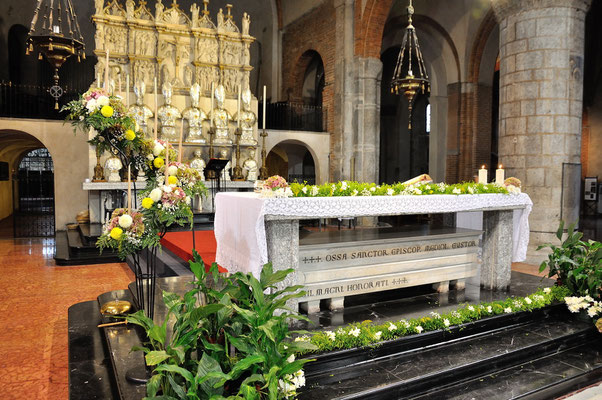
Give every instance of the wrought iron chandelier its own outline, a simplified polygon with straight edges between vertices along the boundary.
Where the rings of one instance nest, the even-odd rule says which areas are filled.
[[[404,34],[400,51],[391,83],[391,93],[399,94],[403,93],[408,100],[409,116],[409,129],[411,129],[412,113],[413,102],[416,95],[420,92],[427,95],[430,93],[430,83],[414,26],[412,24],[412,16],[414,13],[414,9],[412,5],[412,0],[409,0],[409,6],[407,7],[408,17],[408,25]],[[416,71],[413,69],[417,67]]]
[[[78,61],[85,59],[84,42],[71,0],[38,0],[31,24],[26,45],[26,55],[37,49],[41,61],[43,53],[47,60],[54,68],[54,84],[49,90],[50,95],[55,99],[55,109],[58,109],[58,99],[63,95],[63,90],[59,85],[59,77],[58,70],[70,56],[77,55]]]

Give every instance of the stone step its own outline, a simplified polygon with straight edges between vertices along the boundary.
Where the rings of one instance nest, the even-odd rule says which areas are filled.
[[[87,247],[87,250],[82,250],[85,248],[77,231],[57,231],[55,238],[55,254],[54,258],[57,265],[61,266],[76,265],[83,265],[121,262],[116,253],[106,250],[100,255],[98,249]]]
[[[575,347],[596,337],[596,332],[590,323],[570,320],[570,315],[566,312],[562,314],[536,316],[528,320],[460,337],[449,336],[439,343],[430,343],[418,335],[415,343],[406,343],[406,348],[400,347],[397,352],[376,351],[373,358],[369,360],[348,359],[347,367],[341,362],[338,367],[318,372],[307,365],[307,384],[298,399],[399,399],[422,395],[427,391],[463,380],[496,373],[566,349]]]

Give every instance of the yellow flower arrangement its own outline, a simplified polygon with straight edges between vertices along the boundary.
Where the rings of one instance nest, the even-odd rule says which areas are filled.
[[[117,227],[111,229],[110,234],[111,238],[118,240],[120,239],[123,233],[123,231],[121,228]]]
[[[101,108],[101,113],[104,117],[109,118],[113,116],[114,111],[112,107],[108,105],[106,105]]]
[[[161,157],[156,157],[153,162],[153,164],[157,169],[161,168],[164,164],[164,159]]]
[[[151,198],[147,197],[143,199],[141,203],[142,207],[146,209],[150,209],[154,203],[154,202]]]
[[[130,141],[134,140],[136,136],[135,132],[133,130],[129,129],[125,131],[125,138]]]
[[[168,184],[171,185],[176,185],[178,182],[178,180],[176,176],[171,175],[171,176],[168,177]]]

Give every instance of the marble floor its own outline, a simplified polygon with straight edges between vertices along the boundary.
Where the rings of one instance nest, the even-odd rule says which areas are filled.
[[[126,264],[106,264],[86,266],[55,267],[53,258],[54,248],[54,239],[1,239],[0,244],[0,323],[2,327],[0,353],[0,385],[3,389],[1,399],[39,399],[60,400],[68,398],[67,310],[72,304],[88,300],[94,300],[99,294],[116,289],[125,289],[134,277]]]
[[[73,304],[88,300],[95,300],[98,295],[112,290],[125,289],[134,277],[125,263],[64,267],[55,267],[53,257],[55,239],[0,239],[0,320],[2,324],[0,355],[0,386],[4,389],[2,399],[43,399],[56,400],[68,398],[67,310]],[[513,271],[539,275],[537,266],[518,263],[513,265]]]

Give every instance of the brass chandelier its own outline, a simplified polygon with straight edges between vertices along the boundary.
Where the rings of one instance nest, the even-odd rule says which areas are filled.
[[[430,93],[430,83],[414,26],[412,24],[412,16],[414,13],[414,9],[412,5],[412,0],[409,0],[409,6],[407,7],[408,17],[408,25],[404,34],[401,47],[391,83],[391,93],[399,94],[403,93],[408,100],[409,118],[409,129],[411,129],[412,113],[413,102],[416,95],[421,92],[427,95]],[[414,67],[418,68],[414,72]]]
[[[63,95],[63,90],[59,85],[59,77],[58,70],[70,56],[77,55],[78,61],[85,59],[84,42],[71,0],[38,0],[31,24],[26,45],[26,54],[31,54],[36,48],[40,61],[43,53],[47,60],[54,68],[54,84],[49,90],[50,95],[55,99],[55,109],[58,109],[58,99]]]

